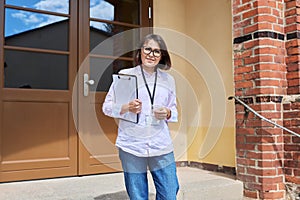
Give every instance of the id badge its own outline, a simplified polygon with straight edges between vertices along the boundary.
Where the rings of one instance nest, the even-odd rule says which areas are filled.
[[[145,121],[146,125],[151,126],[155,126],[159,125],[159,121],[161,120],[156,119],[154,115],[146,115],[145,117]]]

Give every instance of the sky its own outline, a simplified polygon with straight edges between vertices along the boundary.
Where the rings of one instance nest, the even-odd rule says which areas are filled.
[[[11,9],[7,8],[5,12],[5,36],[9,36],[29,30],[47,25],[49,24],[67,19],[68,18],[62,17],[42,14],[30,12]],[[14,5],[24,7],[50,11],[67,14],[69,14],[69,0],[15,0],[6,0],[6,4]],[[112,5],[108,3],[103,0],[90,0],[90,13],[91,17],[105,19],[109,20],[113,20],[114,13],[114,9]],[[103,29],[103,24],[91,22],[91,26],[96,28]]]

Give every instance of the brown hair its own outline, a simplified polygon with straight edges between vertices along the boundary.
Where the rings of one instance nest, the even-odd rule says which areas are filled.
[[[161,36],[154,34],[150,34],[145,37],[144,38],[141,42],[138,49],[136,51],[134,57],[134,61],[136,65],[140,65],[142,64],[141,55],[141,49],[145,43],[146,42],[152,40],[153,40],[158,43],[159,46],[161,51],[161,58],[159,64],[158,63],[158,68],[165,70],[167,70],[171,68],[171,61],[169,53],[168,53],[166,44]]]

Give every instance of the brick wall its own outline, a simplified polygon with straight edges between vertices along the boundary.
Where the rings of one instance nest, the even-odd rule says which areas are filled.
[[[300,85],[300,44],[299,46],[300,31],[299,33],[300,27],[299,23],[300,21],[300,2],[293,0],[286,0],[285,17],[286,27],[285,25],[286,41],[286,45],[287,55],[286,59],[287,73],[287,81],[288,85],[287,94],[290,95],[298,95],[298,99],[285,103],[283,107],[284,111],[283,118],[284,116],[284,126],[296,132],[296,133],[300,133],[300,105],[299,101]],[[284,170],[286,177],[286,181],[295,183],[300,185],[300,138],[286,133],[284,136],[285,146],[284,145],[285,155]]]
[[[241,98],[262,115],[282,125],[284,123],[283,114],[282,100],[287,91],[286,42],[286,37],[284,28],[285,18],[285,4],[284,0],[232,0],[233,17],[234,69],[235,95]],[[237,177],[244,182],[244,196],[256,199],[285,199],[284,154],[284,134],[282,130],[271,125],[255,116],[251,113],[245,119],[245,111],[242,105],[236,104],[236,123]]]
[[[284,164],[284,171],[286,179],[287,182],[291,182],[300,185],[300,138],[287,133],[284,136],[284,151],[285,149],[284,155],[285,159]],[[300,133],[300,103],[298,102],[289,102],[291,103],[286,103],[283,105],[284,109],[284,126],[297,133]]]
[[[287,57],[286,56],[287,75],[288,86],[287,93],[290,94],[299,94],[300,92],[300,75],[299,70],[300,48],[299,43],[300,33],[298,32],[300,29],[300,23],[299,25],[300,19],[300,10],[299,5],[300,7],[300,2],[295,0],[286,0],[285,17],[285,23],[286,43]]]

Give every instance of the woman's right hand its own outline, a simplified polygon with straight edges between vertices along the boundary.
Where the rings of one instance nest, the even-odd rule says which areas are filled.
[[[142,102],[138,99],[134,99],[134,100],[129,102],[128,104],[124,104],[122,107],[121,112],[121,114],[123,114],[127,112],[131,112],[137,114],[141,112],[142,106]]]

